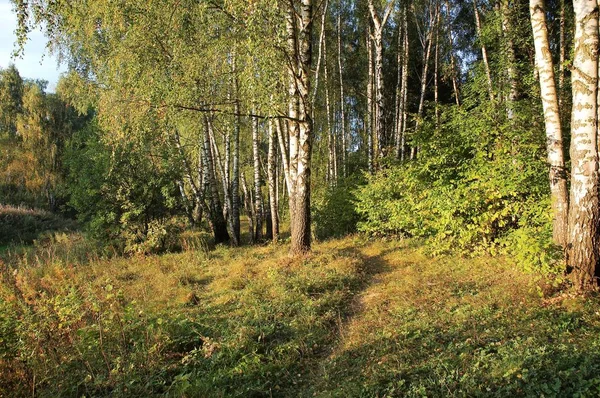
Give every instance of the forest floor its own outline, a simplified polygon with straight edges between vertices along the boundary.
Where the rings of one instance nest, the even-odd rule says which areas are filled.
[[[234,248],[219,246],[211,251],[204,246],[178,253],[144,257],[101,259],[76,248],[82,241],[64,238],[37,249],[36,254],[5,256],[0,290],[0,397],[27,396],[319,397],[488,396],[600,396],[600,300],[595,297],[582,297],[543,285],[537,277],[520,272],[508,259],[485,257],[471,259],[451,256],[432,258],[425,255],[419,243],[411,240],[369,240],[358,235],[315,244],[313,253],[301,258],[289,258],[287,244]]]

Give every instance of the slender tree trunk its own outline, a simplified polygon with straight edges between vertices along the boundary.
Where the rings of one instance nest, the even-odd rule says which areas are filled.
[[[504,38],[503,42],[504,42],[507,61],[507,74],[509,86],[509,90],[507,108],[507,115],[508,119],[514,119],[514,104],[518,97],[518,75],[516,67],[516,59],[514,47],[513,35],[514,35],[511,17],[511,10],[508,0],[502,0],[500,3],[502,18],[502,31]]]
[[[178,180],[177,183],[180,193],[185,212],[190,226],[194,226],[195,222],[193,214],[193,206],[186,193],[185,190],[184,182],[182,180]]]
[[[407,7],[405,4],[404,13],[404,17],[403,24],[405,33],[403,47],[404,45],[402,80],[402,104],[401,115],[402,119],[401,122],[402,126],[400,148],[400,156],[401,162],[405,160],[406,133],[408,122],[408,116],[407,114],[408,106],[407,102],[408,98],[408,74],[409,52],[409,47],[408,16]]]
[[[253,203],[252,194],[248,187],[245,177],[244,173],[241,173],[241,182],[244,195],[244,206],[248,221],[248,229],[250,240],[254,244],[254,220]]]
[[[435,117],[436,123],[435,127],[438,128],[440,123],[439,98],[439,91],[438,82],[439,78],[438,74],[439,60],[439,29],[440,9],[440,5],[438,2],[436,14],[437,14],[435,26],[435,40],[434,63],[434,95]]]
[[[449,1],[446,0],[446,8],[447,22],[446,22],[449,27],[448,32],[448,42],[449,44],[451,76],[456,104],[458,106],[460,106],[460,95],[458,86],[457,75],[457,69],[456,60],[454,54],[454,34],[452,28],[451,10]]]
[[[224,162],[223,166],[224,170],[224,182],[226,183],[229,201],[231,198],[230,194],[231,180],[231,135],[229,131],[230,130],[226,130],[223,138],[224,154]],[[228,209],[231,210],[231,205]]]
[[[383,31],[393,7],[394,1],[387,2],[383,17],[380,17],[374,5],[374,0],[368,0],[368,5],[374,28],[372,35],[372,39],[375,51],[375,94],[376,98],[375,102],[376,106],[375,137],[375,159],[379,159],[382,155],[385,136],[385,111],[384,92],[383,69]]]
[[[404,31],[402,21],[404,17],[404,7],[399,10],[398,21],[397,58],[397,78],[395,94],[395,119],[394,132],[395,154],[396,159],[400,159],[400,151],[402,128],[401,119],[402,121],[402,86],[401,88],[402,80],[403,54],[402,52],[403,44],[402,46]]]
[[[233,134],[233,151],[231,183],[231,216],[233,224],[232,243],[237,246],[241,245],[240,226],[240,198],[239,194],[240,174],[240,128],[241,124],[240,113],[239,88],[236,65],[236,56],[234,53],[232,62],[233,68],[233,81],[235,97],[234,108],[235,116]]]
[[[185,194],[185,187],[180,184],[180,193],[186,197],[185,202],[189,205],[188,216],[190,219],[192,225],[196,225],[201,222],[202,214],[202,206],[204,203],[204,198],[202,190],[203,183],[202,172],[202,157],[200,154],[198,157],[199,166],[198,171],[199,175],[197,183],[192,175],[192,170],[182,146],[180,136],[178,130],[174,129],[174,136],[175,144],[184,167],[185,179],[186,177],[193,195],[193,200],[189,200]],[[198,208],[196,212],[194,212],[194,203]],[[198,213],[195,218],[194,213]],[[202,154],[201,149],[198,153]]]
[[[400,113],[401,91],[401,84],[402,56],[401,50],[402,30],[400,25],[399,29],[397,47],[397,78],[395,92],[395,105],[394,112],[395,110],[394,129],[394,140],[396,151],[396,158],[399,158],[399,153],[398,149],[400,140],[401,129],[400,124],[401,117]]]
[[[258,119],[254,117],[252,120],[252,133],[253,153],[254,175],[254,204],[255,225],[254,242],[258,243],[262,241],[263,237],[263,222],[264,214],[262,204],[262,195],[261,190],[262,182],[260,169],[259,136]]]
[[[561,124],[559,108],[554,75],[554,67],[550,50],[545,14],[544,0],[530,0],[530,10],[536,57],[536,62],[540,84],[540,89],[546,129],[548,161],[550,168],[549,177],[552,202],[553,218],[553,241],[562,247],[566,247],[568,228],[568,200],[567,185]]]
[[[282,162],[283,172],[284,170],[283,176],[285,180],[285,187],[289,197],[291,194],[291,180],[290,182],[291,175],[290,168],[289,151],[286,144],[285,137],[282,124],[280,119],[276,123],[277,139],[279,144]]]
[[[571,185],[569,217],[568,264],[572,270],[572,279],[576,287],[581,290],[587,290],[596,287],[595,275],[598,263],[598,224],[599,220],[598,199],[598,164],[597,125],[598,112],[597,105],[598,77],[598,14],[597,3],[586,0],[574,0],[575,21],[574,54],[572,73],[572,95],[573,99],[571,137]]]
[[[313,90],[311,99],[313,104],[315,103],[319,85],[320,72],[321,68],[321,64],[323,57],[323,43],[325,39],[325,24],[327,11],[329,3],[328,0],[325,3],[322,16],[321,22],[321,26],[318,43],[319,47],[317,58],[317,64],[315,69]],[[312,117],[314,121],[314,106],[312,112]]]
[[[374,168],[373,131],[373,82],[373,71],[371,35],[371,29],[369,25],[366,41],[368,61],[367,97],[366,133],[367,132],[368,169],[371,174],[374,172]]]
[[[415,131],[418,131],[424,111],[424,103],[427,86],[427,78],[433,38],[434,29],[436,29],[435,24],[437,17],[434,13],[437,13],[437,8],[436,11],[430,10],[428,25],[428,32],[422,40],[423,48],[423,59],[422,57],[423,66],[420,85],[421,86],[420,97],[415,126]],[[413,147],[411,150],[411,160],[416,157],[417,148]]]
[[[269,204],[271,220],[271,225],[272,239],[273,243],[277,243],[279,239],[279,220],[278,215],[277,180],[277,152],[276,133],[273,120],[269,118],[268,131],[269,135],[267,169],[267,174],[269,193]]]
[[[213,162],[217,167],[221,176],[221,180],[223,191],[223,216],[226,221],[229,232],[233,235],[234,228],[232,215],[230,210],[232,206],[231,196],[229,186],[227,182],[227,169],[226,164],[223,164],[217,143],[215,138],[214,131],[211,119],[207,117],[208,129],[209,136],[212,148]],[[231,244],[239,246],[239,241]]]
[[[481,51],[487,80],[488,90],[490,101],[494,101],[493,85],[491,76],[491,72],[488,59],[487,50],[482,40],[482,31],[480,17],[478,8],[477,4],[477,0],[473,0],[474,13],[475,17],[476,27],[476,32],[479,40],[481,44]]]
[[[293,0],[289,0],[286,18],[288,62],[288,111],[289,119],[287,120],[288,144],[288,156],[285,156],[284,162],[287,166],[286,178],[288,189],[288,195],[290,218],[290,227],[295,228],[294,223],[297,216],[296,204],[297,192],[296,187],[298,171],[299,141],[299,95],[296,80],[296,76],[299,66],[299,53],[296,20],[296,14],[295,5]],[[284,141],[280,139],[280,145]],[[290,253],[295,253],[292,249]]]
[[[226,222],[224,218],[220,201],[214,166],[214,160],[212,156],[212,151],[210,141],[208,119],[206,115],[204,118],[205,131],[204,138],[204,162],[206,174],[205,180],[208,186],[209,192],[210,203],[208,208],[209,212],[208,216],[210,217],[212,221],[214,238],[216,244],[228,242],[230,238],[227,229]]]
[[[322,39],[321,46],[323,57],[324,83],[325,87],[326,116],[327,120],[326,124],[327,128],[328,159],[327,182],[331,186],[335,185],[336,180],[335,171],[335,165],[336,161],[335,156],[335,145],[334,136],[335,134],[332,127],[331,105],[329,87],[329,72],[327,56],[327,45],[325,35],[321,35]],[[325,29],[326,14],[328,3],[327,0],[322,17],[322,25],[321,25],[323,32]]]
[[[341,152],[342,158],[342,176],[347,177],[347,147],[348,149],[347,141],[346,126],[345,103],[345,99],[343,78],[342,57],[341,32],[341,11],[338,11],[337,24],[337,33],[338,55],[339,82],[340,96],[340,128],[341,144],[342,148]]]

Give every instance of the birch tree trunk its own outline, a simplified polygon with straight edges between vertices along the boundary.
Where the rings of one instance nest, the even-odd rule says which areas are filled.
[[[287,180],[289,184],[289,196],[291,243],[290,253],[296,255],[309,251],[311,246],[310,185],[310,164],[312,152],[313,126],[312,117],[312,105],[310,95],[310,77],[312,57],[312,37],[313,7],[312,0],[302,0],[298,2],[300,12],[296,12],[295,0],[290,0],[287,4],[286,22],[288,63],[288,90],[289,98],[288,111],[289,159]]]
[[[423,116],[424,108],[424,103],[427,86],[427,77],[433,39],[433,35],[437,18],[437,7],[436,11],[430,10],[427,33],[421,38],[423,49],[423,66],[420,85],[420,96],[415,126],[415,130],[419,130],[420,123]],[[411,159],[415,159],[417,148],[413,147],[411,150]]]
[[[223,216],[226,221],[229,231],[233,236],[233,218],[230,210],[232,206],[229,185],[227,179],[227,165],[223,164],[217,143],[214,135],[214,131],[211,119],[208,117],[206,118],[207,124],[207,129],[212,149],[212,157],[214,165],[216,165],[221,175],[221,182],[223,190]]]
[[[374,28],[372,35],[372,39],[375,51],[375,88],[376,102],[375,141],[375,159],[379,159],[382,155],[382,151],[385,137],[385,113],[384,92],[383,69],[383,30],[386,24],[392,10],[394,1],[387,2],[383,15],[381,19],[374,5],[373,0],[369,0],[368,5]]]
[[[482,32],[481,25],[480,16],[477,4],[477,0],[473,0],[474,13],[475,17],[476,27],[476,32],[479,40],[481,44],[481,51],[487,80],[488,90],[490,101],[494,101],[493,85],[491,76],[491,72],[488,60],[487,50],[486,47],[482,41]]]
[[[221,243],[228,242],[230,238],[228,233],[225,219],[224,219],[218,191],[218,186],[215,173],[209,134],[209,129],[207,115],[204,118],[204,145],[203,149],[205,178],[205,183],[209,191],[209,204],[208,208],[209,212],[207,215],[212,221],[213,231],[215,242],[216,244]]]
[[[366,41],[368,62],[367,94],[367,112],[365,126],[366,124],[367,141],[368,163],[368,169],[371,174],[374,172],[374,166],[373,133],[373,80],[373,71],[371,35],[371,29],[369,25]]]
[[[253,155],[254,177],[254,204],[255,226],[255,231],[253,240],[256,244],[261,241],[263,237],[263,223],[262,223],[264,215],[262,204],[262,199],[261,188],[262,182],[260,170],[259,136],[258,119],[254,116],[252,119],[252,139]]]
[[[338,55],[339,82],[340,98],[340,126],[342,165],[342,176],[347,177],[347,139],[346,130],[345,99],[343,78],[342,57],[341,34],[341,11],[340,11],[337,18],[337,33]]]
[[[439,100],[439,91],[438,82],[439,78],[438,74],[439,70],[439,29],[440,9],[440,5],[438,2],[437,9],[436,14],[437,14],[435,26],[435,40],[434,63],[434,102],[435,110],[436,130],[439,126],[440,121]]]
[[[300,7],[299,50],[298,92],[299,96],[299,142],[296,179],[295,184],[294,213],[291,219],[291,252],[298,254],[309,251],[311,246],[311,232],[310,227],[311,223],[310,204],[310,164],[312,152],[313,124],[311,116],[312,104],[309,97],[310,87],[310,72],[312,60],[312,13],[313,9],[312,0],[300,0]]]
[[[451,76],[456,104],[458,106],[460,106],[460,97],[457,79],[457,71],[456,60],[454,54],[454,34],[452,29],[451,12],[450,4],[448,0],[446,0],[446,11],[448,30],[448,38],[450,57]]]
[[[240,186],[240,129],[241,123],[240,112],[239,89],[239,85],[237,77],[236,62],[236,55],[234,54],[232,58],[233,80],[235,100],[234,104],[235,122],[234,120],[233,139],[232,167],[231,184],[231,216],[233,224],[232,244],[238,246],[241,244],[240,227]]]
[[[176,128],[174,131],[174,141],[180,158],[184,167],[184,176],[188,182],[193,195],[193,197],[190,201],[185,191],[185,185],[183,181],[178,181],[179,188],[181,193],[191,225],[195,225],[201,222],[200,217],[194,218],[194,203],[199,207],[204,199],[200,189],[201,185],[197,185],[193,177],[191,168],[181,143],[180,134]],[[200,155],[198,159],[202,159]]]
[[[253,241],[254,237],[254,220],[253,203],[252,194],[248,187],[245,177],[244,173],[241,173],[241,183],[244,195],[244,206],[246,213],[248,221],[248,229],[250,240]]]
[[[268,126],[269,139],[268,148],[267,174],[269,193],[269,202],[271,221],[271,230],[273,243],[277,243],[279,239],[279,229],[278,206],[277,183],[277,153],[276,134],[272,119],[270,119]]]
[[[402,125],[400,145],[400,157],[401,161],[405,160],[406,133],[408,120],[407,113],[408,105],[407,107],[408,93],[408,74],[409,52],[409,44],[408,17],[407,6],[405,6],[404,11],[403,28],[404,26],[404,44],[403,42],[404,50],[403,58],[402,81],[402,85],[401,89],[402,93],[401,114],[402,119],[401,121]]]
[[[565,27],[565,0],[560,0],[560,12],[559,19],[560,17],[559,28],[559,63],[558,70],[559,74],[558,79],[558,96],[559,108],[562,114],[564,91],[565,67],[564,68],[566,52]]]
[[[514,119],[514,104],[518,97],[518,75],[516,67],[516,59],[514,47],[514,42],[512,37],[514,33],[512,23],[510,5],[508,0],[502,0],[500,4],[502,17],[502,30],[507,61],[507,74],[509,86],[509,90],[507,108],[507,115],[508,119]]]
[[[395,94],[395,106],[394,135],[395,153],[396,159],[400,158],[399,148],[400,144],[401,128],[401,91],[402,69],[402,52],[403,30],[403,26],[401,22],[403,17],[403,8],[401,8],[398,14],[398,35],[396,52],[397,68],[397,76]]]
[[[323,12],[321,22],[321,26],[318,43],[319,46],[317,58],[317,64],[315,69],[313,90],[311,99],[313,104],[315,103],[319,85],[320,73],[321,68],[321,64],[323,57],[323,43],[325,39],[325,19],[329,3],[330,2],[326,1]],[[313,106],[312,115],[314,121],[314,108]]]
[[[568,224],[568,212],[567,185],[561,124],[557,92],[555,82],[554,67],[550,50],[546,21],[544,0],[530,0],[530,11],[536,56],[536,63],[538,71],[540,86],[540,90],[544,114],[547,143],[548,162],[550,166],[549,177],[553,216],[553,238],[554,242],[564,248],[567,242]]]
[[[327,130],[328,160],[327,181],[330,186],[334,186],[337,179],[335,169],[336,171],[335,140],[335,135],[334,130],[332,127],[332,117],[330,96],[329,87],[329,71],[327,57],[327,47],[325,35],[321,35],[322,42],[320,44],[320,49],[322,50],[323,60],[324,81],[325,91],[326,112],[327,124],[326,122]],[[326,1],[323,13],[321,27],[323,33],[325,30],[325,25],[328,2]]]
[[[598,224],[599,220],[598,201],[598,161],[597,132],[598,50],[598,14],[597,3],[586,0],[573,0],[575,15],[574,58],[572,72],[572,95],[573,99],[571,137],[571,184],[569,216],[568,264],[572,270],[572,279],[577,289],[584,290],[593,289],[596,285],[595,277],[598,260]]]

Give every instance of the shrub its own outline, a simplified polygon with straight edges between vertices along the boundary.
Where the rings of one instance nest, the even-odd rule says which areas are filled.
[[[544,135],[537,120],[523,109],[518,109],[513,120],[507,120],[502,110],[480,106],[472,109],[456,108],[444,112],[439,125],[426,120],[415,136],[413,144],[420,147],[418,159],[403,163],[387,165],[374,174],[367,176],[368,184],[356,189],[356,208],[361,218],[358,229],[371,235],[398,235],[427,238],[428,252],[435,254],[457,251],[465,256],[485,252],[511,254],[525,270],[552,274],[558,269],[556,252],[549,241],[550,215],[547,170],[544,155]]]
[[[329,187],[323,191],[316,194],[313,201],[314,226],[315,234],[319,239],[324,239],[332,237],[340,237],[355,232],[359,218],[354,204],[355,200],[354,192],[356,188],[363,180],[355,177],[341,180],[335,186]]]

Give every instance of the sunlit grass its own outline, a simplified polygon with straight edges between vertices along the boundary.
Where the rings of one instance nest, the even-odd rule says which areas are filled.
[[[64,258],[79,247],[64,236],[53,244],[57,247],[35,261],[14,255],[3,268],[0,296],[0,390],[7,396],[59,396],[291,396],[381,397],[386,396],[551,396],[594,395],[598,392],[600,364],[600,316],[597,312],[598,300],[564,294],[543,298],[536,276],[523,274],[507,259],[483,257],[475,259],[425,256],[417,241],[369,241],[357,235],[315,244],[313,254],[291,259],[287,244],[232,248],[218,246],[212,250],[200,243],[182,253],[124,258],[88,255],[83,262],[80,254]]]

